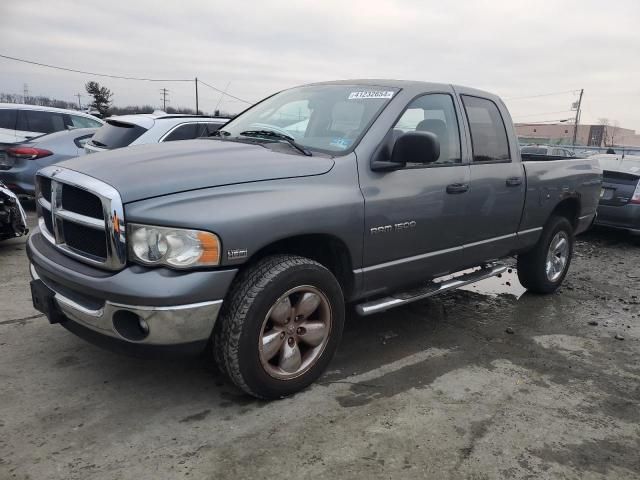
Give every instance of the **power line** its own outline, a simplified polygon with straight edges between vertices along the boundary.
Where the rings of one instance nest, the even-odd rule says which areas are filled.
[[[237,100],[244,103],[248,104],[252,104],[255,102],[251,102],[232,95],[228,93],[205,82],[199,79],[198,78],[198,82],[224,95]]]
[[[567,91],[555,92],[533,95],[526,96],[512,97],[506,97],[502,99],[507,100],[514,100],[521,99],[536,98],[549,96],[562,95],[560,94],[575,93],[580,91],[578,90],[569,90]]]
[[[11,56],[0,54],[0,58],[2,58],[33,65],[69,72],[102,77],[127,80],[157,82],[193,82],[195,79],[160,79],[141,77],[136,77],[99,73],[64,67],[48,64]],[[250,105],[255,103],[232,95],[220,89],[201,80],[196,77],[195,82],[196,110],[198,112],[198,82],[226,96],[236,100]]]
[[[0,54],[0,58],[2,58],[34,65],[65,71],[103,77],[118,79],[157,82],[192,82],[194,79],[157,79],[138,77],[132,77],[98,73],[85,71],[52,65],[19,58]]]
[[[231,83],[231,81],[229,81],[226,86],[223,93],[221,95],[214,109],[214,111],[218,111],[218,108],[223,99],[225,95],[225,93],[228,89]]]

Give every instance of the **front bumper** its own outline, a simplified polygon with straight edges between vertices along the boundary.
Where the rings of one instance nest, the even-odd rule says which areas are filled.
[[[626,230],[640,234],[640,204],[628,204],[620,206],[599,205],[597,218],[595,222],[596,225]]]
[[[194,344],[204,346],[210,337],[226,293],[237,270],[178,272],[165,269],[150,269],[132,266],[118,272],[107,272],[84,264],[62,254],[46,241],[37,229],[27,241],[27,252],[31,263],[30,268],[32,279],[41,281],[54,295],[54,302],[66,319],[62,325],[81,336],[69,323],[76,324],[102,337],[133,345],[150,346],[176,346]],[[147,329],[142,339],[132,335],[119,322],[123,320],[139,322]]]
[[[63,315],[89,329],[102,334],[134,343],[140,343],[154,345],[171,345],[197,342],[209,339],[223,301],[218,300],[193,304],[160,307],[120,304],[107,301],[99,308],[83,305],[55,290],[55,286],[40,278],[32,263],[30,269],[31,277],[35,280],[42,280],[45,285],[55,292],[55,302]],[[119,332],[114,324],[114,316],[119,312],[128,312],[146,323],[148,333],[144,339],[136,340],[129,338]]]

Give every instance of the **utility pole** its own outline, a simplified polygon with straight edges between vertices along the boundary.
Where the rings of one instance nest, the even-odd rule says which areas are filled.
[[[80,100],[82,96],[79,92],[78,94],[74,95],[74,96],[78,97],[78,105],[80,111],[82,108],[81,104],[81,100]]]
[[[163,111],[166,111],[166,108],[167,98],[169,90],[165,88],[162,88],[160,91],[162,95],[163,105]]]
[[[199,114],[198,94],[198,80],[196,76],[195,81],[195,95],[196,111],[196,115]]]
[[[572,145],[575,146],[576,142],[578,125],[579,125],[580,116],[581,108],[581,103],[583,95],[584,89],[581,89],[580,92],[579,99],[577,103],[576,114],[574,124],[574,129]]]
[[[28,85],[29,84],[25,83],[23,85],[23,101],[25,104],[29,103],[28,100],[29,94],[29,90]]]

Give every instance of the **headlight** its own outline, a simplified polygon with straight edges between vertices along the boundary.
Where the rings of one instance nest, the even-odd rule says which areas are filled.
[[[133,260],[146,265],[167,266],[175,268],[186,268],[202,266],[214,266],[219,264],[220,258],[220,242],[218,237],[213,233],[195,230],[182,229],[136,224],[128,224],[129,231],[128,236],[130,253]]]

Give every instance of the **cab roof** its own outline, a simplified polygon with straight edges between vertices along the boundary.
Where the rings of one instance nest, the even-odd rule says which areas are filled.
[[[452,88],[461,93],[469,93],[478,95],[489,98],[499,98],[497,95],[489,92],[459,85],[451,84],[427,82],[423,81],[388,79],[347,79],[331,81],[310,83],[308,86],[315,85],[357,85],[377,87],[387,87],[420,91],[448,90]]]

